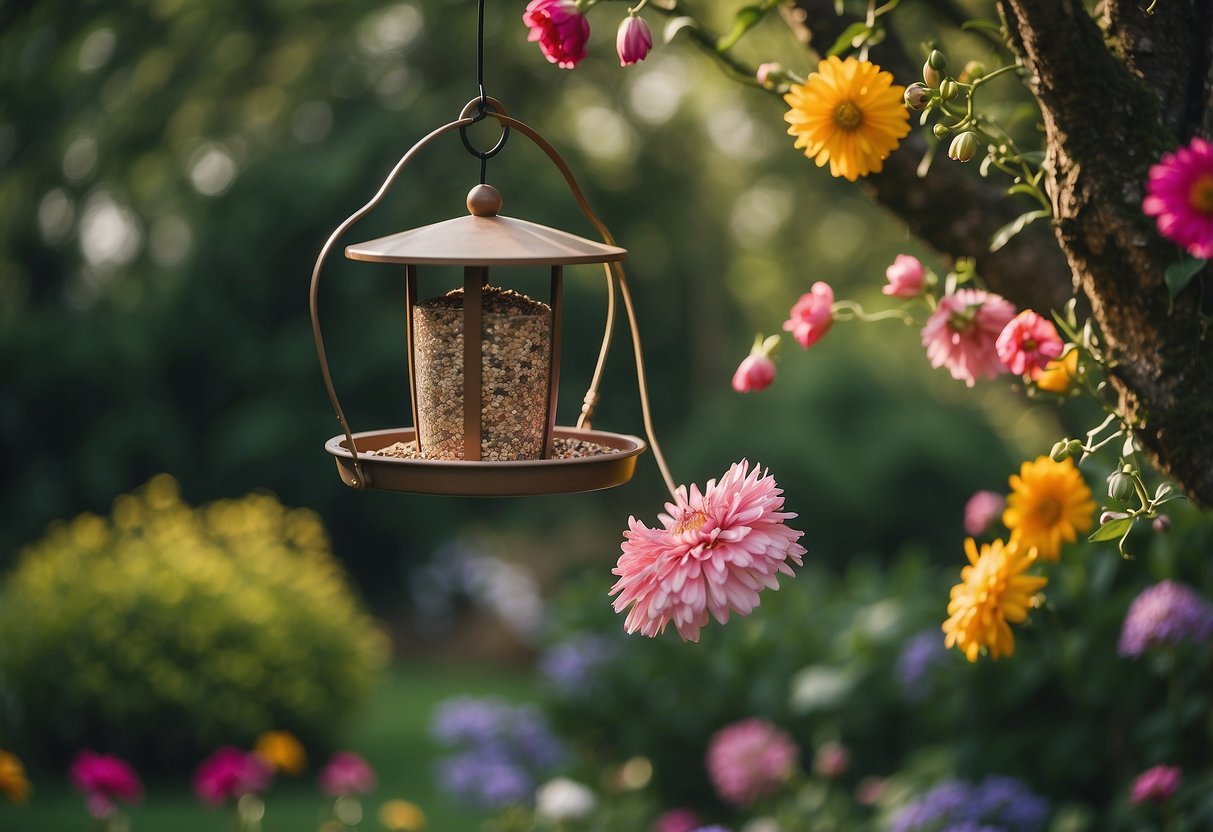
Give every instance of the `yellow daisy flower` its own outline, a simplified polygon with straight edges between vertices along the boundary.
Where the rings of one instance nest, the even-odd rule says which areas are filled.
[[[31,787],[22,764],[16,756],[0,749],[0,795],[7,797],[12,802],[20,805],[26,803]]]
[[[1035,381],[1036,386],[1040,389],[1063,395],[1068,392],[1078,373],[1078,349],[1072,349],[1061,358],[1049,361]]]
[[[290,775],[296,776],[302,773],[306,765],[306,753],[302,745],[294,735],[286,731],[269,731],[261,735],[256,742],[254,751],[275,769]]]
[[[395,832],[420,832],[426,829],[427,825],[424,813],[416,804],[400,799],[393,799],[384,803],[379,810],[379,818],[382,825],[386,828]]]
[[[793,85],[784,97],[791,109],[783,116],[790,125],[788,133],[796,137],[795,147],[800,148],[821,167],[829,162],[831,175],[852,181],[882,169],[883,161],[909,132],[909,114],[902,100],[904,87],[891,84],[894,77],[874,64],[851,57],[843,61],[834,55],[819,63],[818,71],[811,74],[803,85]]]
[[[1092,526],[1095,504],[1091,499],[1092,493],[1071,459],[1056,462],[1047,456],[1040,456],[1035,461],[1023,463],[1019,474],[1008,478],[1013,492],[1008,496],[1003,522],[1011,532],[1010,543],[1026,550],[1034,547],[1043,560],[1058,561],[1062,542],[1076,542],[1078,532],[1088,532]]]
[[[1047,578],[1022,574],[1035,560],[1035,553],[1026,553],[999,540],[982,545],[979,553],[974,540],[968,537],[964,547],[971,565],[963,567],[961,574],[962,582],[952,587],[948,609],[949,617],[943,624],[946,646],[959,648],[970,662],[975,662],[984,648],[993,659],[1014,654],[1014,638],[1008,623],[1021,623],[1026,619],[1033,602],[1032,596],[1047,583]]]

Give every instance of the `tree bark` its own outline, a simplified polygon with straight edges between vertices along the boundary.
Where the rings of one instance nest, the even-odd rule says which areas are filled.
[[[993,230],[1010,221],[1023,207],[1004,195],[1002,183],[982,180],[964,166],[936,162],[925,179],[914,174],[924,143],[908,140],[866,184],[876,201],[904,219],[913,231],[943,253],[977,257],[980,272],[992,288],[1018,304],[1040,310],[1061,308],[1072,286],[1082,290],[1112,359],[1109,381],[1140,443],[1157,467],[1202,505],[1213,506],[1213,348],[1206,334],[1206,320],[1213,297],[1213,278],[1207,269],[1171,302],[1163,274],[1183,253],[1161,237],[1141,208],[1149,168],[1163,153],[1194,136],[1213,133],[1213,12],[1206,0],[1160,0],[1153,15],[1146,15],[1135,0],[1105,0],[1094,19],[1079,0],[996,0],[1014,48],[1032,77],[1029,86],[1039,105],[1045,130],[1047,187],[1055,212],[1052,227],[1038,222],[993,256],[986,251]],[[831,0],[799,0],[793,24],[810,49],[831,43],[841,29]],[[871,56],[904,84],[918,79],[919,67],[891,36]],[[929,4],[945,16],[955,11],[948,0],[934,0]]]

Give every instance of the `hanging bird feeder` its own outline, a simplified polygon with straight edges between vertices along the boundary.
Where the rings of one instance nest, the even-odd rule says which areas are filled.
[[[481,93],[451,122],[425,136],[402,157],[373,198],[334,230],[314,265],[310,296],[313,331],[323,378],[342,433],[325,443],[344,482],[353,488],[473,496],[508,496],[592,491],[628,482],[647,443],[637,437],[592,429],[590,422],[615,319],[615,289],[621,293],[631,326],[646,433],[669,489],[674,487],[652,433],[641,351],[631,299],[620,262],[626,255],[591,209],[563,158],[536,131],[508,115],[500,102]],[[328,364],[319,321],[318,287],[325,260],[341,237],[380,202],[402,172],[429,143],[457,130],[468,150],[481,160],[481,181],[467,194],[468,215],[346,246],[347,259],[404,267],[406,325],[412,426],[353,432],[339,402]],[[563,176],[582,211],[604,238],[601,242],[501,214],[502,196],[484,181],[487,161],[502,150],[512,130],[522,134],[539,146]],[[561,349],[564,266],[603,264],[608,290],[606,324],[597,365],[576,426],[556,425]],[[547,304],[495,284],[502,267],[544,268],[551,277]],[[428,266],[462,267],[462,284],[445,293],[422,298],[418,290]],[[490,151],[476,150],[468,139],[467,127],[489,117],[502,125],[501,139]]]

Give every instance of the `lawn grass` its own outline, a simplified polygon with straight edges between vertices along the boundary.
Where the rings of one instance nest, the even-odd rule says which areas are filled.
[[[370,698],[351,721],[346,747],[364,756],[376,770],[379,780],[378,790],[365,801],[366,819],[359,829],[369,832],[382,829],[375,814],[384,801],[398,797],[419,804],[428,815],[430,832],[474,832],[483,817],[437,792],[430,770],[437,751],[428,738],[427,725],[434,705],[445,698],[461,694],[498,695],[510,700],[524,700],[532,694],[535,682],[528,674],[481,668],[428,664],[396,664],[385,674]],[[68,786],[65,775],[35,772],[31,774],[35,790],[27,807],[14,807],[0,802],[0,832],[88,832],[91,828],[81,797]],[[227,814],[200,806],[186,783],[150,784],[144,801],[130,812],[132,832],[227,832],[231,829]],[[314,787],[314,768],[324,761],[311,761],[311,771],[298,781],[282,780],[267,795],[263,832],[315,832],[327,803]]]

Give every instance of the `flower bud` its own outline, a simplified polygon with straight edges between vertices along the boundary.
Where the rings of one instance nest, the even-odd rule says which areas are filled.
[[[919,111],[925,108],[929,102],[931,97],[929,88],[921,82],[915,82],[906,87],[903,97],[904,103],[910,110]]]
[[[976,155],[979,143],[976,133],[968,130],[955,136],[949,148],[948,155],[950,159],[962,162],[970,161]]]
[[[948,127],[940,123],[938,123],[933,126],[932,131],[936,137],[942,139],[948,135],[950,131]]]
[[[628,66],[644,59],[652,48],[653,43],[652,34],[648,24],[644,19],[638,16],[629,14],[620,24],[617,34],[617,50],[621,66]]]
[[[949,77],[944,79],[940,85],[940,93],[941,97],[944,101],[948,101],[955,97],[958,90],[958,86],[955,80]]]
[[[1055,443],[1050,452],[1050,458],[1056,462],[1061,462],[1067,459],[1071,456],[1067,440],[1063,440]]]
[[[943,79],[942,71],[946,69],[947,63],[943,55],[937,50],[932,50],[923,66],[923,78],[926,85],[932,88],[938,88]]]
[[[1172,522],[1168,514],[1159,514],[1152,522],[1153,529],[1156,533],[1163,534],[1167,533],[1171,529]]]
[[[1084,445],[1082,441],[1078,439],[1070,439],[1067,443],[1067,447],[1071,456],[1077,455],[1084,450]]]
[[[788,75],[786,70],[779,62],[768,62],[760,65],[757,70],[756,77],[758,84],[765,88],[772,88],[779,84],[788,80]]]
[[[1129,515],[1124,512],[1105,510],[1100,514],[1099,521],[1100,526],[1105,525],[1115,520],[1126,519]]]
[[[985,75],[987,71],[986,67],[982,62],[975,60],[970,60],[964,67],[961,74],[961,80],[969,83]]]
[[[1108,492],[1108,496],[1112,499],[1120,501],[1126,501],[1132,498],[1136,491],[1135,485],[1132,477],[1122,471],[1116,471],[1107,477]]]

